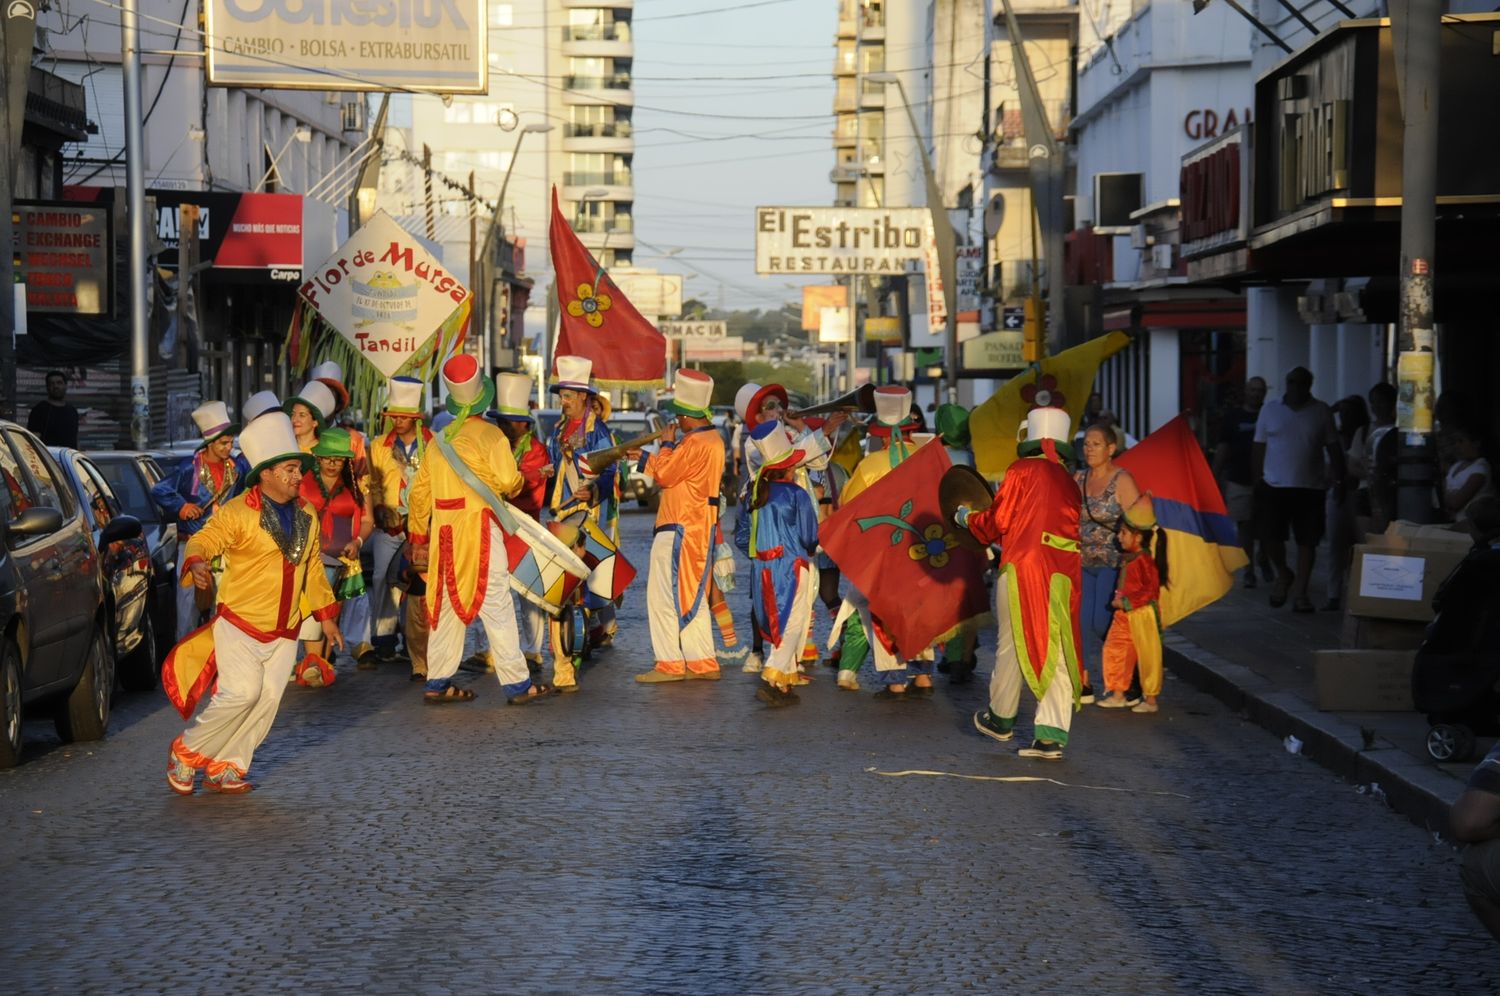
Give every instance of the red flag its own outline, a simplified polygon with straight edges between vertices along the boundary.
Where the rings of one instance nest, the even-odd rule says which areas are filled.
[[[555,355],[577,355],[591,359],[593,379],[603,386],[648,387],[665,386],[666,338],[638,312],[578,238],[559,211],[556,187],[552,190],[552,217],[549,230],[550,248],[561,315],[561,328]]]
[[[871,612],[891,639],[899,656],[911,659],[936,642],[951,636],[962,624],[985,614],[989,608],[983,581],[984,555],[958,545],[955,526],[943,518],[938,498],[938,481],[952,464],[943,446],[929,442],[829,517],[819,529],[820,544],[854,586],[867,598]]]

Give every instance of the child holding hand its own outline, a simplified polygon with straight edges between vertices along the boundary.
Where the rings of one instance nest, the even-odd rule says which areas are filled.
[[[1158,527],[1149,495],[1143,495],[1125,511],[1118,528],[1118,543],[1124,556],[1118,586],[1110,603],[1115,612],[1103,646],[1102,665],[1106,694],[1097,704],[1103,708],[1131,708],[1134,713],[1156,713],[1163,679],[1163,659],[1158,601],[1161,589],[1168,584],[1167,537]],[[1138,664],[1144,700],[1133,704],[1126,697],[1133,671]]]

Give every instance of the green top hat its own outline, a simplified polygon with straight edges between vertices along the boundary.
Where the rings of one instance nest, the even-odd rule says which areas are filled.
[[[323,430],[311,450],[311,455],[320,458],[334,458],[353,459],[355,455],[352,446],[350,434],[346,429],[336,427]]]

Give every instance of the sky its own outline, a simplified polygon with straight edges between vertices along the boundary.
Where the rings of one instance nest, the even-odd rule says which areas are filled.
[[[837,0],[637,0],[634,7],[635,183],[636,265],[685,274],[684,294],[716,307],[766,309],[801,300],[800,285],[783,276],[757,276],[754,266],[754,208],[765,205],[827,205],[832,203],[834,60]]]

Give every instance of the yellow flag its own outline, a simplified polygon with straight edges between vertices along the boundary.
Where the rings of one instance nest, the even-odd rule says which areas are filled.
[[[1056,384],[1051,390],[1055,403],[1067,411],[1076,430],[1101,362],[1128,346],[1131,340],[1127,333],[1115,331],[1049,357],[1008,381],[990,398],[973,409],[970,418],[972,445],[977,468],[986,478],[999,479],[1015,459],[1018,430],[1034,403],[1021,395],[1027,385],[1036,385],[1043,377],[1051,377]],[[1055,398],[1062,395],[1060,405]]]

